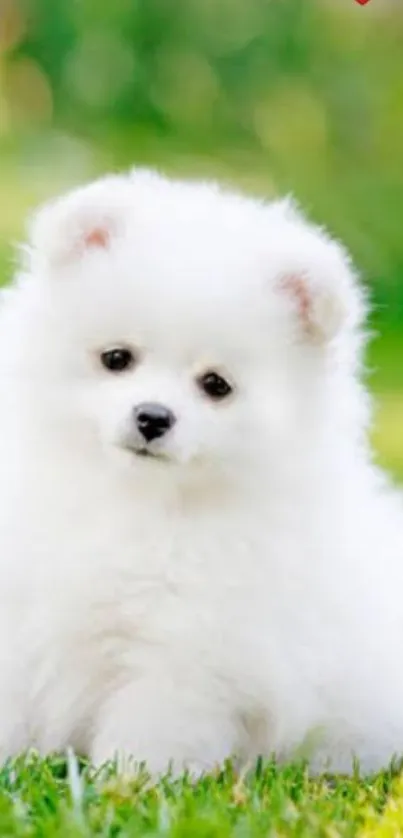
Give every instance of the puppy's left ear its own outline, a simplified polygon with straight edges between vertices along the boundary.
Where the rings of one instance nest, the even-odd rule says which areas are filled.
[[[50,270],[74,264],[93,251],[107,251],[123,231],[132,196],[132,188],[127,178],[118,175],[101,179],[89,185],[74,190],[67,195],[50,202],[35,213],[29,226],[30,240],[29,252],[31,261],[35,262],[41,268]]]
[[[276,283],[277,290],[281,293],[294,321],[297,333],[303,339],[318,343],[328,343],[344,331],[353,331],[362,324],[367,309],[365,295],[359,283],[348,254],[341,245],[332,239],[323,231],[307,223],[290,208],[291,220],[285,245],[287,252],[282,261],[283,267],[278,271]]]

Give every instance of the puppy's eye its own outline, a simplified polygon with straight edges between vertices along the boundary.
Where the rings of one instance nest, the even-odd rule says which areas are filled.
[[[231,394],[233,389],[229,383],[219,374],[213,371],[209,371],[198,379],[198,385],[212,400],[222,400]]]
[[[115,347],[117,348],[112,348],[101,353],[100,358],[102,365],[109,371],[118,373],[128,369],[133,366],[135,359],[133,354],[129,349],[122,347]]]

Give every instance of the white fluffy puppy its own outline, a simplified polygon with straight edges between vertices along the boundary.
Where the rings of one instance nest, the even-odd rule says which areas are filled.
[[[344,250],[324,233],[306,222],[288,202],[264,203],[221,191],[215,185],[174,182],[144,170],[129,175],[104,178],[47,206],[34,217],[25,268],[4,295],[0,317],[0,664],[0,751],[2,758],[33,745],[44,752],[70,745],[99,763],[118,754],[123,767],[131,755],[156,774],[168,768],[206,771],[231,754],[245,760],[275,752],[281,760],[303,753],[315,769],[350,770],[355,755],[365,771],[378,768],[403,749],[403,515],[399,500],[374,467],[366,440],[368,401],[358,377],[364,300]]]

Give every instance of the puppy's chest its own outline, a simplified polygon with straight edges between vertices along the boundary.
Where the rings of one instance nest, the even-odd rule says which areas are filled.
[[[52,612],[61,630],[71,630],[71,615],[75,614],[75,623],[91,642],[113,647],[115,643],[130,646],[135,642],[156,643],[192,636],[201,638],[226,633],[235,620],[242,619],[259,586],[259,567],[263,546],[257,542],[253,527],[235,530],[230,521],[200,522],[161,515],[157,520],[145,517],[134,521],[99,521],[97,529],[86,527],[63,545],[57,568],[45,582],[51,596]],[[55,608],[56,598],[60,604]]]

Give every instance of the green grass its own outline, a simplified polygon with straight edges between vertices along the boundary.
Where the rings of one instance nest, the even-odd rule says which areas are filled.
[[[6,765],[0,773],[0,835],[36,838],[68,838],[149,836],[156,838],[257,838],[261,836],[311,838],[336,838],[340,836],[385,837],[402,835],[403,831],[396,831],[397,825],[403,829],[403,813],[399,804],[400,784],[391,769],[371,779],[361,779],[358,774],[350,779],[324,777],[318,780],[310,780],[304,766],[296,765],[280,769],[273,763],[259,765],[243,776],[237,777],[230,766],[213,777],[206,777],[193,785],[187,777],[174,781],[167,779],[154,786],[143,773],[133,780],[118,779],[111,770],[102,778],[86,766],[79,777],[77,761],[71,756],[66,763],[60,757],[41,760],[35,754]]]

